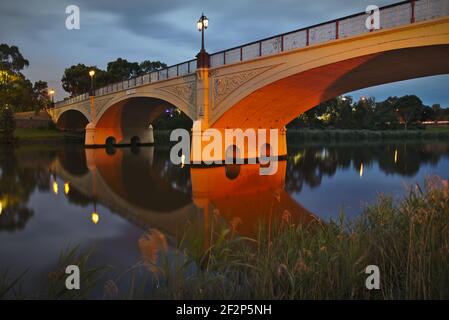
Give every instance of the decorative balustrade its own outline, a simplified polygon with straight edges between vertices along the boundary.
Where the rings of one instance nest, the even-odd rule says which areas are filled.
[[[364,12],[293,31],[215,53],[210,56],[211,69],[225,65],[254,59],[308,46],[368,33],[376,30],[371,30],[366,27],[366,20],[370,15]],[[449,0],[409,0],[380,8],[380,30],[437,18],[449,15]],[[116,84],[97,89],[94,94],[99,96],[154,82],[194,73],[196,69],[196,59],[185,62],[124,81]],[[59,102],[56,107],[83,101],[89,98],[88,93]]]

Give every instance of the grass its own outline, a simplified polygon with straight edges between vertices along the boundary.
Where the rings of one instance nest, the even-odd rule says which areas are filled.
[[[190,299],[449,299],[449,293],[449,201],[449,189],[447,181],[435,178],[427,181],[427,190],[423,191],[417,186],[400,203],[395,204],[391,197],[381,196],[376,204],[367,207],[358,220],[352,222],[345,219],[343,214],[338,220],[325,223],[318,221],[305,225],[292,222],[287,211],[278,219],[261,225],[257,239],[246,239],[233,236],[232,228],[217,230],[215,243],[198,259],[191,256],[196,265],[202,266],[193,276],[173,284],[169,282],[159,292],[158,297]],[[377,265],[380,270],[380,290],[366,290],[365,283],[367,276],[364,269],[369,265]],[[167,273],[173,278],[173,274],[164,269],[163,276]],[[177,270],[177,274],[183,274],[183,270]]]
[[[19,139],[20,140],[31,140],[52,139],[60,139],[64,137],[64,136],[63,132],[61,132],[55,129],[33,128],[19,128],[15,130],[15,137]]]
[[[254,239],[239,237],[237,224],[222,222],[219,212],[214,212],[209,227],[211,240],[206,242],[204,233],[186,232],[188,236],[178,243],[176,253],[167,249],[167,238],[157,230],[151,230],[139,242],[140,250],[147,248],[142,261],[118,276],[108,275],[104,280],[96,276],[101,268],[87,269],[87,258],[73,259],[76,255],[74,250],[65,255],[69,259],[62,259],[59,268],[73,260],[81,261],[85,277],[82,284],[87,282],[89,291],[95,284],[104,290],[103,298],[127,299],[131,298],[148,299],[449,299],[449,189],[447,181],[436,177],[427,180],[425,191],[416,185],[405,198],[396,203],[388,196],[380,196],[376,203],[367,207],[356,221],[348,221],[343,214],[335,221],[325,222],[317,220],[307,224],[295,222],[287,210],[281,216],[268,221],[260,221],[258,236]],[[380,290],[368,290],[365,286],[367,275],[364,269],[369,265],[377,265],[380,271]],[[59,290],[47,290],[50,294],[44,297],[63,298],[74,298],[59,287],[63,280],[60,276],[52,287]],[[0,281],[0,288],[7,288],[11,292],[11,283],[16,284],[17,279],[9,281]],[[88,292],[83,292],[78,298],[88,297]]]
[[[431,132],[440,132],[449,133],[449,126],[430,126],[430,125],[426,127],[426,131]]]

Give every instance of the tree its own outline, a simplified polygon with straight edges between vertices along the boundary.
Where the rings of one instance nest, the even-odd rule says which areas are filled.
[[[167,67],[167,65],[166,64],[159,61],[155,61],[145,60],[139,64],[139,75],[145,74],[148,73],[162,69]]]
[[[39,80],[34,83],[33,88],[33,97],[32,95],[33,101],[34,111],[37,113],[41,110],[48,106],[51,101],[50,102],[48,91],[48,87],[47,82]]]
[[[415,95],[408,95],[401,97],[396,101],[395,108],[404,124],[404,129],[407,130],[410,124],[415,121],[420,120],[422,113],[424,107],[422,101]]]
[[[34,84],[21,73],[21,70],[29,65],[29,62],[22,55],[17,46],[9,46],[5,44],[0,44],[0,107],[8,106],[12,112],[18,112],[32,110],[38,111],[47,104],[48,99],[47,92],[47,83],[43,81],[37,81]]]
[[[14,133],[16,126],[16,125],[13,112],[8,106],[5,106],[2,110],[0,116],[0,137],[3,143],[11,144],[14,140]]]
[[[64,74],[61,80],[63,89],[71,94],[72,97],[83,94],[89,91],[91,84],[91,80],[89,74],[90,69],[95,71],[95,83],[96,87],[100,87],[107,84],[109,80],[107,76],[103,70],[101,70],[95,66],[87,66],[83,64],[78,64],[65,69]]]
[[[9,46],[6,44],[0,44],[0,70],[8,70],[12,72],[17,74],[26,67],[30,66],[29,65],[29,61],[24,58],[20,52],[17,46]]]
[[[140,70],[138,62],[129,62],[125,59],[119,58],[118,59],[107,64],[107,71],[110,81],[115,82],[123,81],[131,78],[138,75]]]
[[[352,110],[352,106],[353,100],[351,96],[344,96],[346,97],[339,98],[337,108],[337,121],[336,126],[340,128],[352,128],[354,124],[353,116],[352,115],[353,111]]]
[[[353,115],[356,124],[358,128],[363,129],[369,129],[372,125],[373,113],[375,105],[375,101],[373,97],[368,98],[362,97],[353,107],[354,110]]]
[[[374,112],[373,117],[374,126],[378,129],[396,129],[399,123],[396,111],[395,110],[395,105],[397,101],[398,97],[388,97],[387,99],[381,102],[376,104]]]

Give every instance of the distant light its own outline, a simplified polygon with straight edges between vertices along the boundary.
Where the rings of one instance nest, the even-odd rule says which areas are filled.
[[[65,183],[64,184],[64,193],[67,195],[69,193],[70,189],[69,183],[67,182]]]
[[[185,156],[183,153],[181,156],[181,168],[183,168],[185,164]]]
[[[3,205],[1,201],[0,202],[0,216],[2,213],[3,209]]]
[[[396,148],[394,156],[394,162],[397,163],[398,157],[398,151]]]
[[[57,196],[58,192],[58,185],[56,181],[54,181],[53,184],[53,190],[54,194],[56,194]]]
[[[98,213],[94,212],[93,212],[91,216],[91,219],[94,224],[97,224],[99,221],[99,217]]]
[[[89,72],[89,76],[92,77],[95,75],[95,70],[90,70]]]
[[[48,95],[52,95],[51,96],[55,94],[55,90],[54,89],[50,89],[48,93],[50,94]]]
[[[362,177],[363,176],[363,172],[364,168],[363,167],[363,163],[360,164],[359,176]]]

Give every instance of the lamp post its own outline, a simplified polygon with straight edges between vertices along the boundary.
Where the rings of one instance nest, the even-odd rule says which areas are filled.
[[[95,117],[94,100],[94,94],[95,96],[94,87],[94,81],[95,69],[94,71],[93,69],[89,71],[89,75],[91,79],[90,93],[89,95],[90,97],[91,111],[92,122],[95,126],[96,121]]]
[[[204,51],[204,30],[207,29],[208,25],[208,19],[203,13],[202,15],[198,21],[197,24],[198,32],[199,30],[202,34],[201,51]]]
[[[201,32],[201,49],[199,53],[197,55],[197,67],[200,68],[208,68],[210,64],[209,61],[209,54],[206,52],[204,44],[204,33],[205,29],[207,29],[209,21],[207,17],[203,14],[202,14],[197,23],[197,27],[199,32]]]
[[[91,78],[90,95],[90,96],[94,96],[94,80],[95,70],[90,70],[89,73],[90,78]]]
[[[54,97],[55,91],[52,87],[48,92],[49,95],[51,100],[51,106],[53,109],[54,105]]]

